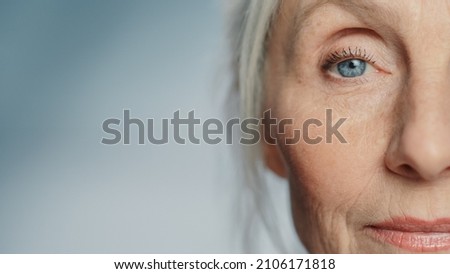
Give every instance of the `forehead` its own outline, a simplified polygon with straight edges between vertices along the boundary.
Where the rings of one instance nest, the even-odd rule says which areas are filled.
[[[311,0],[297,1],[287,0],[284,4],[293,10],[295,10],[294,18],[296,27],[301,28],[307,22],[313,18],[318,13],[326,11],[332,9],[337,9],[348,12],[362,21],[370,21],[374,19],[377,21],[385,21],[388,23],[395,23],[399,21],[399,15],[398,11],[402,11],[401,5],[399,3],[402,1],[391,1],[394,5],[389,6],[384,2],[380,0],[377,1],[371,0]],[[333,21],[333,17],[329,17],[327,18],[322,18],[320,19]],[[407,1],[411,3],[413,1]]]
[[[395,25],[404,23],[411,24],[411,22],[423,22],[428,20],[438,24],[445,23],[441,20],[446,19],[449,23],[450,15],[450,0],[436,0],[432,1],[418,0],[325,0],[283,0],[281,3],[281,14],[291,16],[294,21],[296,27],[300,28],[315,15],[327,9],[333,8],[345,11],[364,22]],[[331,18],[321,18],[326,19],[333,20],[332,16]]]
[[[419,16],[430,15],[437,13],[441,14],[450,15],[450,0],[435,0],[431,1],[419,0],[348,0],[282,0],[282,6],[292,11],[295,10],[295,11],[299,18],[305,18],[316,10],[329,5],[333,5],[360,15],[371,17],[377,16],[381,19],[390,19],[390,16],[395,16],[397,20],[399,15],[404,15],[408,14],[415,17]]]
[[[316,33],[318,29],[348,27],[352,24],[356,27],[367,28],[391,37],[397,36],[407,40],[416,41],[450,40],[450,0],[436,0],[432,1],[416,0],[300,0],[283,0],[280,7],[277,21],[285,34],[289,40],[285,42],[290,45],[298,40],[298,36],[306,33],[310,35]]]

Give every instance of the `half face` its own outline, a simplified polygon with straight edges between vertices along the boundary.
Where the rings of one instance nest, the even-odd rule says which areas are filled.
[[[286,126],[284,134],[276,134],[277,145],[266,144],[264,148],[268,167],[289,180],[291,193],[292,212],[297,231],[303,243],[312,253],[391,253],[450,252],[450,1],[347,1],[283,0],[268,39],[265,67],[265,108],[272,110],[272,115],[279,120],[287,118],[293,119],[293,124]],[[326,124],[326,109],[332,109],[332,124],[343,118],[347,118],[338,130],[348,143],[342,143],[335,135],[329,143],[325,138],[317,144],[310,144],[303,139],[294,145],[286,145],[287,139],[294,135],[294,129],[302,129],[305,121],[314,117]],[[308,135],[312,138],[326,135],[326,126],[310,125]]]

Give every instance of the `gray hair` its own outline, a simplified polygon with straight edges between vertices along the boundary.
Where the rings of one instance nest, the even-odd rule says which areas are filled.
[[[266,41],[270,31],[270,26],[276,15],[281,1],[277,0],[234,0],[231,12],[230,36],[233,77],[233,95],[239,106],[241,118],[256,117],[261,117],[264,97],[263,80],[263,70],[266,51]],[[267,235],[270,239],[272,245],[281,252],[291,252],[284,242],[288,233],[281,232],[282,228],[276,213],[276,204],[272,202],[273,198],[270,194],[270,187],[267,177],[267,173],[262,155],[261,145],[239,147],[240,158],[244,160],[242,174],[246,184],[248,192],[243,198],[243,205],[246,215],[242,216],[247,225],[245,240],[246,251],[254,251],[254,242],[259,236],[255,235],[259,221],[267,230]],[[290,212],[289,201],[289,194],[285,196],[286,203],[285,211]],[[290,215],[285,213],[292,223]],[[292,238],[288,240],[292,242]]]

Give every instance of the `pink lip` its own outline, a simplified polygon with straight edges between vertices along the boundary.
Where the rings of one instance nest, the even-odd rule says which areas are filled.
[[[414,252],[433,252],[446,250],[450,249],[450,218],[445,218],[428,221],[418,219],[411,217],[404,217],[400,218],[396,218],[379,223],[366,226],[368,231],[371,236],[380,241],[391,244],[400,248]]]

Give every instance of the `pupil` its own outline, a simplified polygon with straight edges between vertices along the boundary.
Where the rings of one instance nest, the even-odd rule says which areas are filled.
[[[337,69],[340,75],[344,77],[356,77],[360,76],[364,74],[366,68],[366,64],[365,61],[358,59],[351,59],[338,63],[337,65]]]

